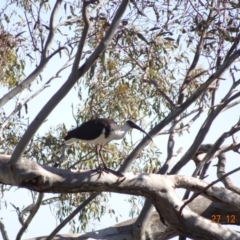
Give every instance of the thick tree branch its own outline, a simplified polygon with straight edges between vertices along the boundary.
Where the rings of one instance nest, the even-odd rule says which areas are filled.
[[[126,173],[124,178],[119,178],[115,175],[110,173],[99,176],[98,171],[72,171],[42,166],[28,159],[23,158],[22,161],[18,162],[17,169],[13,169],[9,163],[10,156],[0,155],[0,182],[17,186],[41,192],[61,193],[88,192],[96,192],[105,191],[123,193],[134,195],[139,195],[149,197],[159,213],[161,213],[166,222],[180,233],[191,238],[196,238],[200,236],[204,236],[209,239],[218,239],[222,237],[225,239],[238,239],[240,235],[234,231],[228,229],[220,225],[212,223],[193,212],[187,207],[183,209],[182,216],[179,218],[178,212],[183,203],[177,196],[175,192],[175,188],[186,188],[196,192],[205,188],[209,184],[201,180],[190,177],[174,175],[169,176],[154,174],[138,174]],[[204,191],[204,195],[208,198],[221,203],[225,203],[240,209],[239,204],[240,200],[240,196],[226,189],[213,186]],[[211,224],[212,231],[209,231],[209,224]]]
[[[71,75],[73,75],[73,76],[77,75],[77,72],[82,55],[83,49],[87,36],[90,24],[88,17],[87,8],[87,6],[86,1],[83,1],[82,14],[83,15],[84,27],[82,34],[82,36],[80,40],[76,55],[73,63]]]
[[[136,239],[141,239],[143,236],[147,225],[151,216],[154,207],[152,204],[151,200],[147,198],[145,201],[144,205],[136,221],[133,226],[133,234]],[[167,149],[168,151],[167,158],[163,166],[159,169],[158,174],[162,174],[162,175],[166,174],[168,170],[171,166],[176,155],[174,154],[173,154],[175,143],[176,133],[174,133],[175,128],[178,128],[178,124],[179,116],[174,120],[173,126],[171,128],[172,133],[169,135]],[[164,220],[160,214],[160,218],[164,223]]]
[[[73,237],[76,240],[84,240],[88,239],[101,240],[103,239],[108,240],[123,240],[121,239],[131,240],[133,239],[132,232],[132,226],[136,220],[136,218],[133,218],[110,227],[103,229],[86,233],[80,234],[60,234],[55,237],[54,240],[68,240]],[[202,216],[207,219],[212,220],[216,215],[220,215],[219,224],[229,224],[229,220],[227,218],[228,215],[235,216],[235,222],[236,224],[240,223],[240,212],[238,209],[230,207],[226,205],[213,202],[204,197],[200,196],[195,199],[188,205],[192,211]],[[170,239],[180,234],[174,229],[170,227],[167,227],[161,223],[158,213],[155,211],[151,213],[151,215],[145,233],[146,238],[151,239],[156,239],[161,240]],[[28,240],[46,240],[46,237],[38,237]]]
[[[217,176],[219,180],[221,180],[225,187],[230,190],[238,194],[240,194],[240,188],[235,186],[234,185],[231,180],[225,172],[226,161],[226,157],[224,153],[223,153],[218,156],[217,172]]]
[[[9,240],[7,232],[5,227],[1,219],[0,220],[0,229],[3,239],[4,240]]]
[[[217,183],[221,181],[228,176],[240,170],[240,166],[239,168],[237,168],[221,176],[221,177],[214,181],[210,184],[209,184],[204,188],[200,191],[194,194],[193,195],[192,197],[183,204],[179,211],[179,213],[180,215],[182,211],[185,206],[191,202],[198,196],[205,192],[208,189]]]
[[[47,38],[44,49],[43,48],[42,58],[45,59],[47,58],[47,55],[54,37],[54,35],[57,29],[57,27],[54,27],[54,25],[58,11],[59,11],[62,1],[63,0],[56,0],[56,2],[54,6],[53,10],[50,17],[49,30],[48,38]]]

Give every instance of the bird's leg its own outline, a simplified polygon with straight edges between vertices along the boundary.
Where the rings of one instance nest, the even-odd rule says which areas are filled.
[[[100,177],[103,170],[104,171],[107,173],[108,173],[108,168],[107,168],[105,163],[101,154],[102,147],[103,146],[98,144],[96,147],[96,151],[99,167],[98,165],[97,171],[101,172],[100,173]],[[102,162],[102,164],[100,162],[100,158]],[[101,169],[101,164],[103,167]]]
[[[105,172],[109,173],[109,172],[119,177],[123,177],[124,175],[121,173],[113,170],[107,167],[101,154],[102,146],[103,145],[100,145],[99,154],[102,161],[103,165],[104,168],[103,168]]]
[[[104,169],[108,169],[105,163],[101,153],[102,149],[102,145],[100,145],[99,151],[99,155],[103,164]]]
[[[97,145],[96,148],[96,153],[98,161],[98,165],[100,168],[100,162],[99,149],[99,145]]]
[[[115,171],[109,168],[108,169],[104,161],[101,153],[102,147],[102,145],[99,146],[98,144],[96,148],[98,160],[99,164],[99,166],[97,170],[99,172],[100,172],[99,178],[101,177],[102,171],[107,172],[105,173],[109,173],[109,172],[119,177],[124,177],[124,175],[122,173],[118,172]],[[103,168],[100,168],[101,164],[100,163],[100,157],[102,162]]]

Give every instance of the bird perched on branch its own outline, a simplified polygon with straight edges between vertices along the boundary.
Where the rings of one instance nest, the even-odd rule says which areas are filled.
[[[103,165],[103,169],[109,170],[106,165],[103,159],[101,152],[103,145],[104,145],[113,140],[118,140],[123,138],[128,130],[132,128],[138,129],[140,131],[144,133],[152,140],[151,136],[131,120],[126,121],[121,128],[118,128],[117,124],[114,120],[105,118],[96,118],[98,119],[93,119],[83,123],[78,127],[74,129],[69,131],[67,135],[64,138],[66,146],[78,141],[82,141],[83,142],[97,145],[96,149],[99,166],[100,169],[100,162],[99,157],[101,160]]]

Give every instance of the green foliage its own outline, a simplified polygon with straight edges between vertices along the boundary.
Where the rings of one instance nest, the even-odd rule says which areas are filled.
[[[73,109],[73,117],[76,121],[76,125],[91,118],[100,117],[114,118],[120,125],[127,119],[132,119],[142,124],[143,128],[150,129],[162,120],[170,113],[179,100],[179,92],[184,84],[185,101],[221,64],[230,46],[236,39],[239,32],[239,3],[219,1],[218,10],[213,16],[208,18],[209,13],[214,9],[207,3],[203,5],[195,1],[194,6],[188,1],[160,1],[155,1],[155,5],[146,4],[142,1],[131,1],[128,10],[124,16],[111,43],[102,55],[92,65],[90,70],[78,83],[79,106]],[[24,38],[20,35],[7,30],[1,24],[0,33],[0,69],[1,85],[11,88],[21,83],[24,73],[26,59],[35,66],[41,58],[42,48],[49,32],[49,22],[44,17],[48,16],[48,11],[52,9],[51,3],[39,1],[12,1],[20,8],[26,11],[27,19],[20,15],[16,25],[31,33]],[[53,127],[47,132],[35,135],[25,152],[25,156],[41,164],[53,166],[57,163],[61,153],[61,146],[67,130],[64,123]],[[68,57],[73,57],[76,52],[76,47],[82,34],[83,25],[81,7],[77,1],[63,3],[64,15],[57,20],[66,22],[57,30],[57,39],[53,48],[49,52],[61,46],[66,46],[68,50],[64,56],[60,56],[58,61]],[[104,36],[112,20],[119,1],[105,1],[102,7],[96,9],[94,4],[88,6],[91,25],[83,52],[81,64],[93,52]],[[94,147],[80,142],[68,147],[67,152],[68,159],[64,162],[60,163],[58,167],[69,169],[94,169],[97,163]],[[100,219],[104,213],[112,214],[107,205],[109,195],[101,194],[82,211],[71,223],[72,230],[76,232],[85,230],[90,219]],[[135,146],[134,132],[131,132],[132,138],[127,138],[120,142],[114,142],[104,146],[103,155],[109,168],[117,170]],[[11,154],[28,125],[28,119],[26,115],[14,117],[4,130],[4,142],[1,146],[1,153]],[[162,160],[161,155],[162,149],[158,149],[152,144],[141,153],[130,170],[134,172],[152,172],[160,166]],[[62,194],[54,205],[57,218],[61,221],[90,195],[86,194]],[[132,196],[129,200],[131,207],[130,216],[132,217],[139,213],[139,202],[143,200]],[[201,38],[203,40],[201,53],[198,57],[198,62],[195,67],[191,64]],[[212,91],[208,91],[205,95],[205,103],[211,105]],[[10,15],[5,14],[1,20],[10,25],[13,20]],[[22,59],[16,52],[21,42],[24,51]],[[7,118],[2,113],[1,125]],[[201,102],[198,98],[194,105],[199,106]],[[181,121],[180,128],[184,126],[185,121]],[[38,15],[38,21],[33,17]],[[187,109],[183,115],[188,113]]]
[[[24,70],[25,65],[24,61],[19,59],[17,54],[16,53],[17,45],[19,44],[17,39],[13,36],[5,31],[1,25],[0,28],[0,69],[1,85],[8,87],[9,89],[16,86],[17,85],[21,82],[21,78],[24,74],[23,70]]]

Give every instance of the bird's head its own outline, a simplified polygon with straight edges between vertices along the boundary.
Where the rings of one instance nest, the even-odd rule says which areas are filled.
[[[73,130],[68,131],[66,137],[65,135],[64,140],[66,145],[70,145],[77,141],[75,134],[76,135],[74,128]]]
[[[131,120],[127,120],[126,123],[130,128],[134,128],[139,130],[140,131],[144,133],[149,137],[152,142],[153,140],[150,135],[141,128],[135,123]]]

